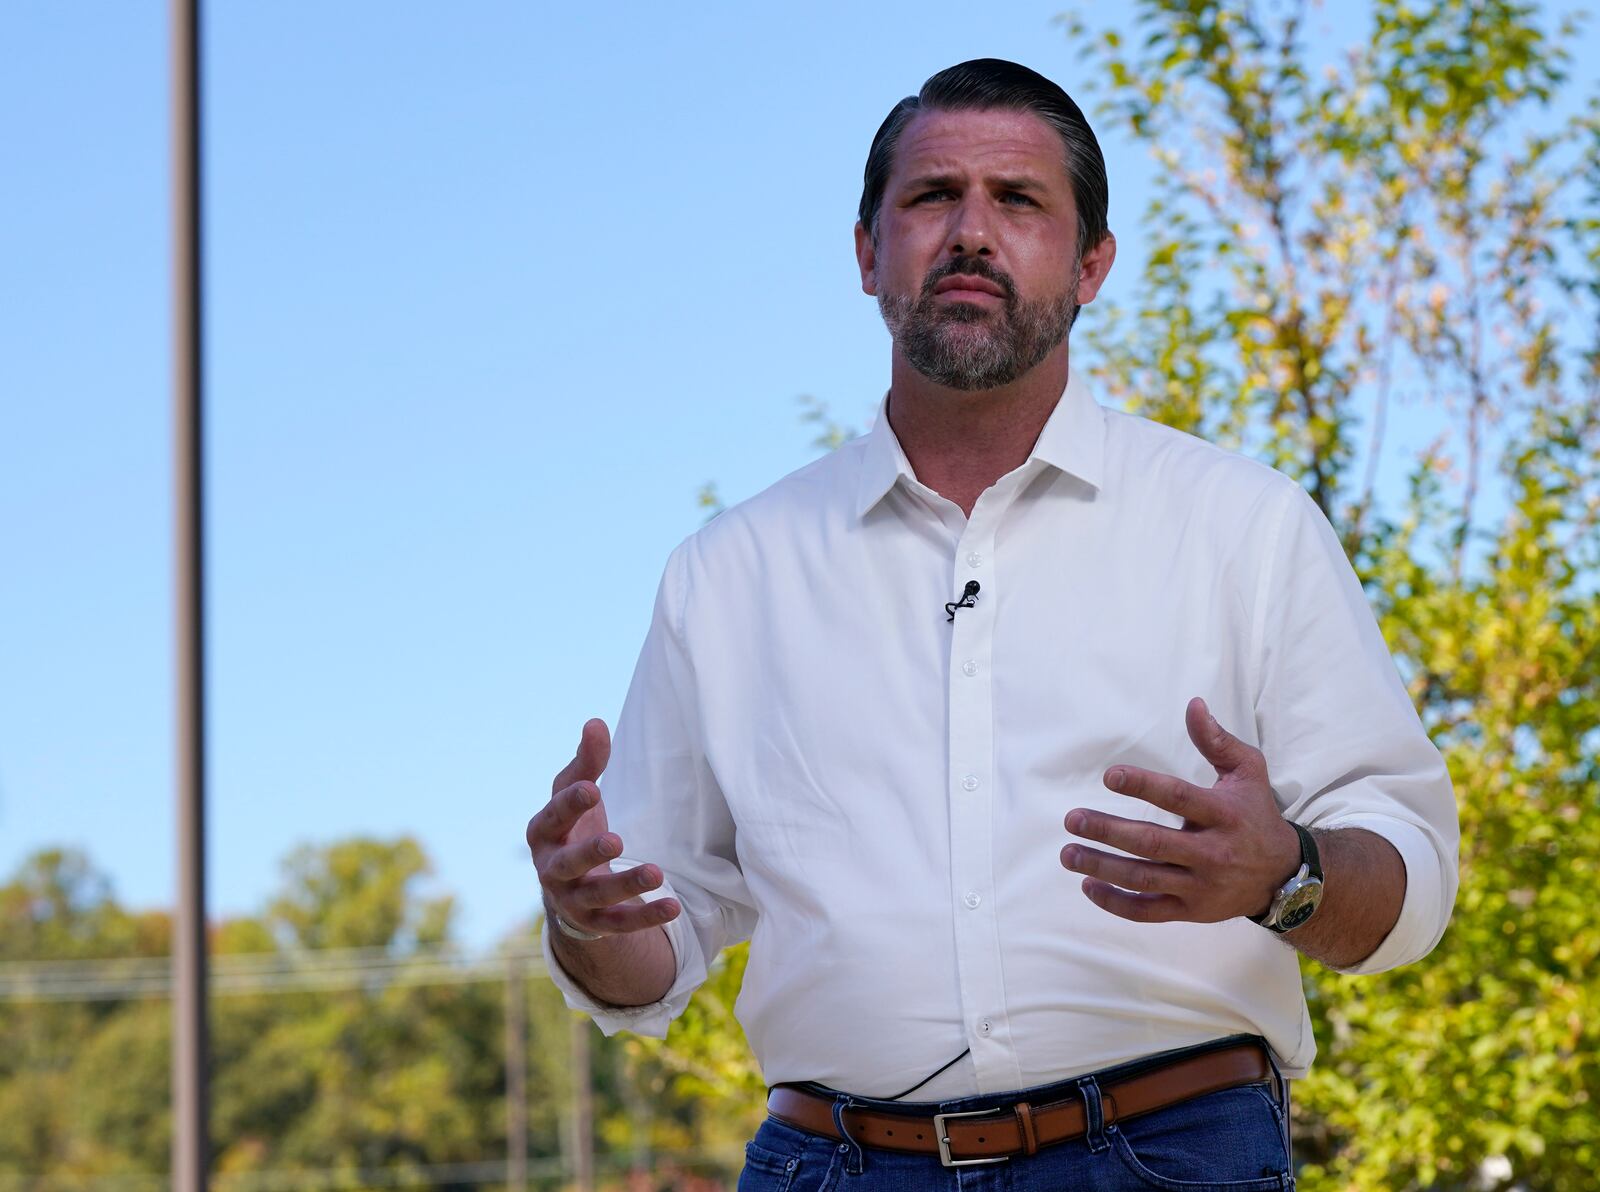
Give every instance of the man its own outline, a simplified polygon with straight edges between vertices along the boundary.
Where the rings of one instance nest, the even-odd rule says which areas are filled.
[[[941,71],[889,115],[870,148],[855,240],[864,292],[876,296],[894,342],[890,387],[872,431],[719,516],[671,553],[612,752],[604,723],[593,719],[527,834],[548,909],[543,938],[552,978],[605,1029],[663,1035],[724,945],[752,940],[737,1012],[771,1088],[768,1118],[748,1147],[742,1187],[958,1187],[989,1171],[1017,1188],[1292,1187],[1287,1080],[1304,1075],[1315,1051],[1295,950],[1347,972],[1377,972],[1422,958],[1442,936],[1455,898],[1458,825],[1448,773],[1420,724],[1336,536],[1301,486],[1270,468],[1143,419],[1100,408],[1069,361],[1068,330],[1114,263],[1103,158],[1079,108],[1056,85],[1017,64],[981,59]]]

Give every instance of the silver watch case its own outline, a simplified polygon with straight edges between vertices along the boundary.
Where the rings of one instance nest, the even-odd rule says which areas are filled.
[[[1267,915],[1261,925],[1276,933],[1281,934],[1301,926],[1310,919],[1320,904],[1323,892],[1323,880],[1310,874],[1310,866],[1303,861],[1299,871],[1276,892]]]

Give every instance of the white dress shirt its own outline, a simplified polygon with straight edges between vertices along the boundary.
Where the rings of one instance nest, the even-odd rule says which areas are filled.
[[[1367,828],[1390,840],[1404,860],[1407,882],[1399,922],[1357,972],[1378,972],[1422,958],[1444,933],[1457,890],[1458,819],[1447,769],[1421,725],[1339,540],[1299,484],[1267,466],[1142,418],[1100,407],[1075,371],[1027,461],[979,495],[971,516],[918,481],[880,406],[875,428],[719,515],[671,552],[601,785],[611,825],[625,843],[614,870],[654,861],[683,912],[667,926],[679,976],[658,1004],[610,1009],[587,998],[541,939],[552,979],[603,1028],[662,1037],[724,945],[752,941],[737,1012],[767,1083],[810,1080],[866,1096],[895,1096],[968,1048],[971,1054],[907,1098],[933,1100],[1023,1088],[1238,1031],[1264,1034],[1288,1077],[1304,1076],[1316,1050],[1294,949],[1244,917],[1214,924],[1128,922],[1093,905],[1060,860],[1066,812],[1077,806],[1178,826],[1179,817],[1102,785],[1104,769],[1120,761],[1212,786],[1218,776],[1186,734],[1185,704],[1201,695],[1223,727],[1263,750],[1281,812],[1306,826]],[[945,613],[972,579],[981,584],[975,606]]]

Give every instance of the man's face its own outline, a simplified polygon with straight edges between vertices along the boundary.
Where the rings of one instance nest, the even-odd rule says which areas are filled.
[[[875,296],[898,350],[916,370],[939,384],[960,390],[980,390],[1007,384],[1032,369],[1066,338],[1075,305],[1092,299],[1110,266],[1115,244],[1110,237],[1080,262],[1077,258],[1077,217],[1060,135],[1031,112],[981,110],[917,113],[902,132],[879,212],[876,244],[859,223],[855,235],[864,291]]]

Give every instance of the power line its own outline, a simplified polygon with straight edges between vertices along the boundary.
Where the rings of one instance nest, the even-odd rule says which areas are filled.
[[[214,955],[208,967],[209,991],[213,996],[357,988],[369,990],[402,985],[443,985],[505,979],[507,965],[520,963],[527,974],[544,974],[543,956],[528,949],[467,955],[447,945],[396,953],[386,948],[306,949],[282,952]],[[0,963],[0,1002],[82,1002],[171,997],[173,987],[171,958],[162,956]]]

